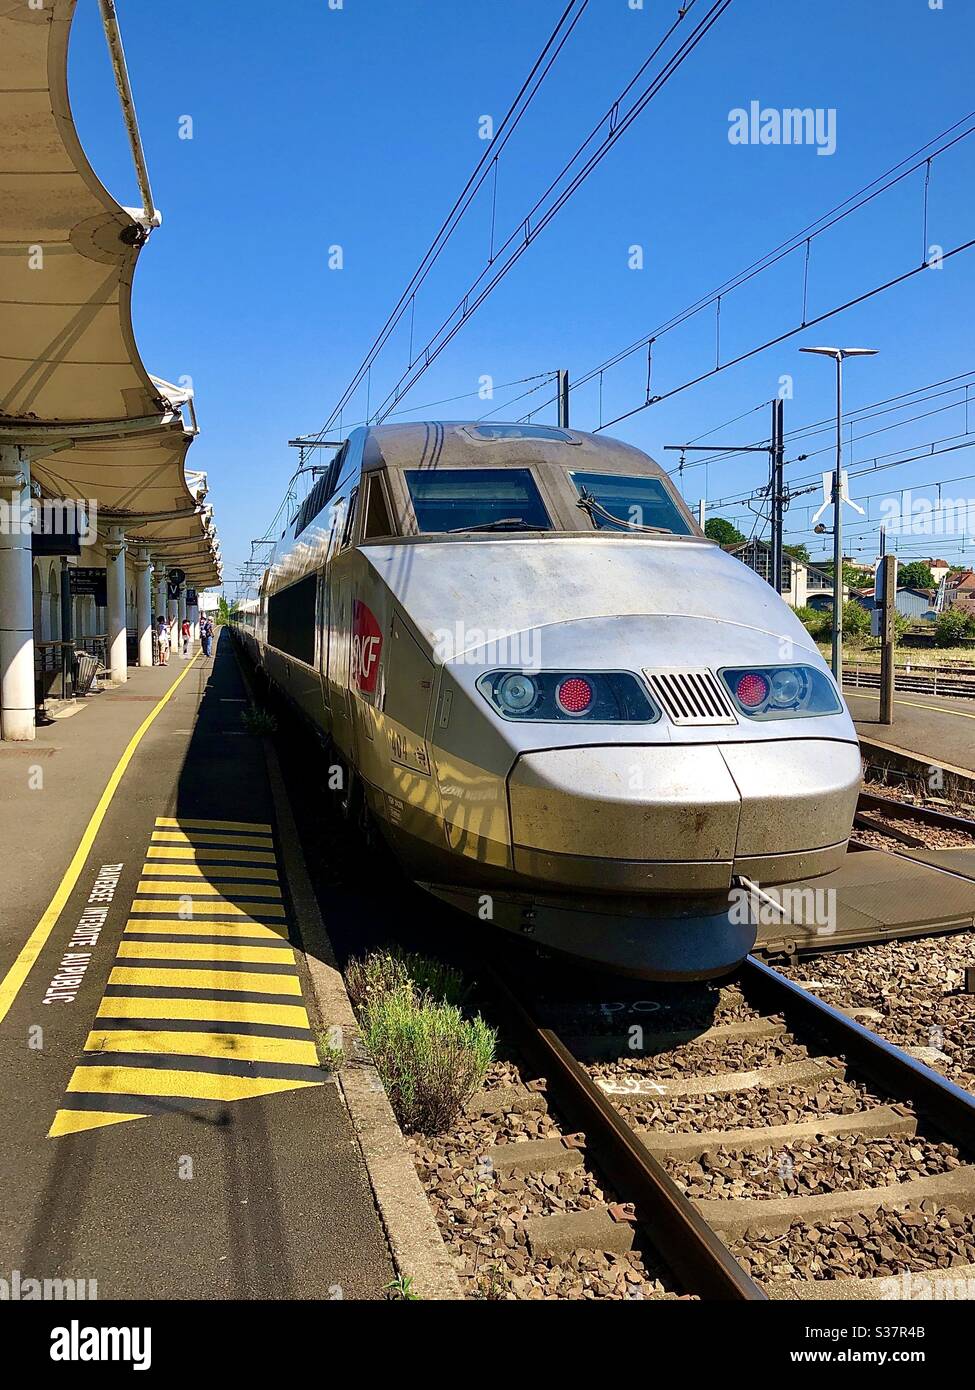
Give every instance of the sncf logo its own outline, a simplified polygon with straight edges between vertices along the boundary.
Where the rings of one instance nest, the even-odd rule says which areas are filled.
[[[382,635],[378,622],[369,608],[359,600],[354,600],[353,611],[352,656],[352,675],[357,688],[364,693],[371,694],[375,691],[382,647]]]

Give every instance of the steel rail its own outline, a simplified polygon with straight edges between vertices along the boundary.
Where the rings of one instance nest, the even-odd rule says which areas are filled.
[[[585,1133],[588,1147],[600,1169],[623,1196],[634,1202],[637,1218],[658,1253],[689,1290],[708,1300],[767,1301],[767,1295],[742,1267],[661,1165],[552,1030],[538,1025],[505,980],[491,965],[479,969],[511,1034],[530,1065],[546,1078],[548,1091],[565,1120]]]
[[[899,1100],[911,1100],[948,1138],[968,1147],[975,1147],[975,1096],[828,1004],[751,955],[741,966],[738,977],[748,995],[763,1007],[816,1032],[864,1074]]]

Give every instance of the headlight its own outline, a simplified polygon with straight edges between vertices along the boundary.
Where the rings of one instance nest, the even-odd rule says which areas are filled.
[[[529,711],[537,698],[538,690],[532,678],[519,672],[503,676],[496,688],[496,695],[498,703],[503,712],[511,716],[523,715]]]
[[[840,712],[841,704],[833,682],[822,672],[809,666],[778,666],[770,667],[724,668],[720,674],[738,709],[749,718],[771,718],[826,715]]]
[[[545,671],[528,673],[501,670],[486,673],[477,680],[477,689],[499,714],[510,720],[553,721],[576,720],[589,723],[650,723],[660,718],[659,711],[649,698],[642,684],[633,674],[622,672],[561,672]]]

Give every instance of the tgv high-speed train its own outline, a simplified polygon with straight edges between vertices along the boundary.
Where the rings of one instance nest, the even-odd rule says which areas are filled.
[[[240,642],[266,675],[322,733],[349,776],[351,805],[375,823],[416,882],[472,915],[559,951],[652,979],[705,978],[733,968],[752,946],[757,928],[733,891],[744,881],[762,888],[821,877],[843,860],[859,790],[861,763],[855,729],[832,677],[801,623],[766,582],[703,535],[665,473],[647,455],[623,443],[571,429],[488,423],[416,423],[357,430],[337,453],[276,545],[256,599],[245,604],[236,625]]]

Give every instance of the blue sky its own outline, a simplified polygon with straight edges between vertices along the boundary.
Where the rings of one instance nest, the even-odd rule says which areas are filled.
[[[189,462],[209,472],[228,580],[276,512],[297,459],[286,440],[322,426],[481,154],[479,117],[502,118],[567,0],[347,0],[335,11],[323,0],[172,3],[119,0],[118,9],[156,201],[166,219],[140,258],[133,303],[137,339],[148,369],[171,380],[192,376],[202,430]],[[520,415],[548,392],[498,410],[527,387],[501,385],[564,366],[575,378],[662,324],[975,109],[969,62],[975,45],[975,5],[954,0],[932,10],[927,0],[733,0],[729,9],[401,404],[402,410],[471,391],[489,374],[498,388],[491,402],[472,397],[413,416]],[[975,431],[975,249],[623,421],[612,431],[675,467],[663,445],[691,440],[743,414],[713,438],[745,443],[767,436],[768,402],[789,373],[786,430],[829,418],[834,405],[832,364],[798,354],[800,343],[871,345],[879,357],[848,366],[845,397],[850,411],[969,372],[968,424],[960,391],[852,425],[848,466]],[[592,0],[499,163],[495,230],[507,234],[630,79],[674,17],[673,0]],[[808,282],[809,317],[918,265],[922,248],[923,173],[918,173],[812,242]],[[139,200],[94,0],[79,0],[71,57],[71,98],[84,144],[98,175],[123,204]],[[721,301],[722,361],[800,323],[804,261],[801,251]],[[930,497],[939,479],[947,496],[975,496],[975,451],[965,448],[852,481],[853,497],[870,497],[867,521],[847,512],[851,551],[874,555],[881,504],[905,488]],[[484,264],[490,240],[491,199],[487,186],[416,300],[415,341],[431,333]],[[948,248],[975,236],[975,135],[932,162],[926,242]],[[836,152],[821,156],[814,145],[731,144],[728,113],[758,100],[762,109],[809,107],[835,111]],[[653,391],[664,393],[715,365],[714,309],[656,341]],[[736,498],[764,480],[764,456],[742,456],[688,469],[680,480],[687,500]],[[603,420],[630,410],[643,399],[647,361],[641,353],[603,377]],[[975,534],[899,539],[902,555],[939,554],[975,563]],[[372,407],[406,367],[406,324],[372,369]],[[826,553],[808,529],[817,494],[793,502],[786,537]],[[572,394],[572,423],[587,429],[600,423],[596,383]],[[786,468],[797,485],[831,463],[829,452]],[[741,501],[716,507],[749,533],[756,521]],[[788,446],[786,457],[831,444],[827,432]],[[343,416],[346,428],[365,416],[364,389]],[[631,246],[643,247],[643,270],[628,268]],[[343,269],[327,268],[332,245],[342,246]],[[697,0],[684,25],[707,11],[712,0]],[[193,139],[178,138],[183,116],[192,117]]]

